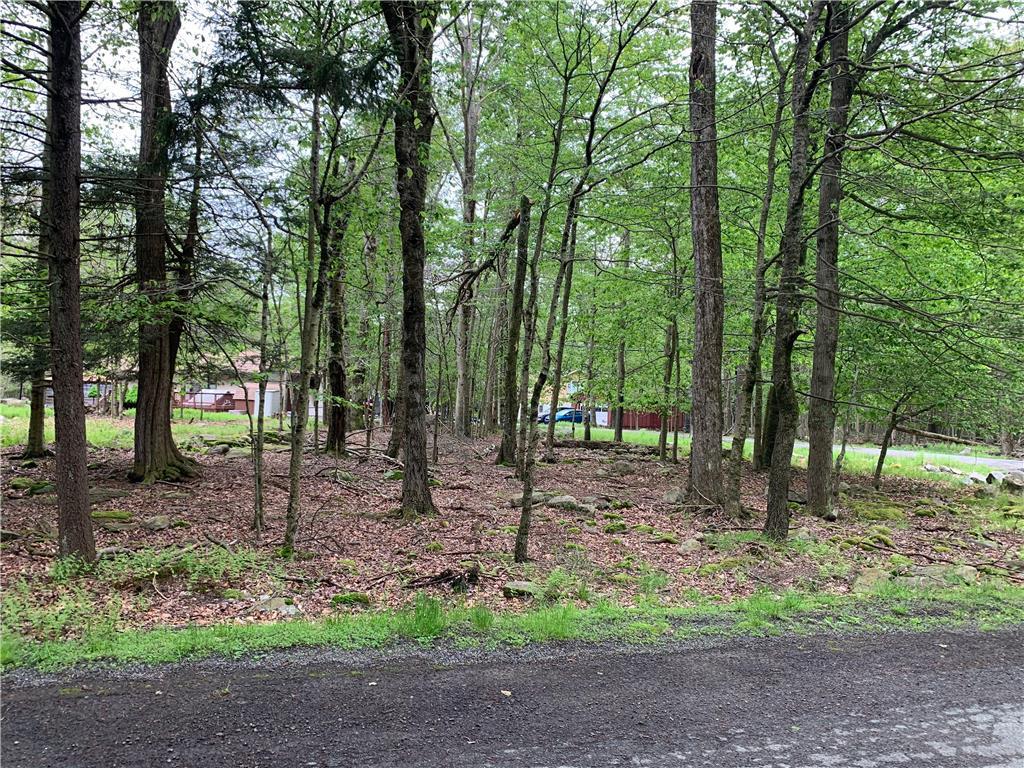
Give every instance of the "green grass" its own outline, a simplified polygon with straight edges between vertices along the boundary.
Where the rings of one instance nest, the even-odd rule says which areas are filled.
[[[119,598],[98,606],[82,591],[71,586],[60,605],[31,616],[24,612],[33,603],[22,586],[9,590],[4,602],[4,631],[0,648],[0,661],[4,666],[55,669],[77,663],[167,662],[217,655],[235,657],[294,647],[381,648],[406,639],[424,644],[449,643],[464,647],[522,646],[534,642],[563,641],[647,643],[712,635],[766,635],[786,632],[803,633],[832,629],[851,630],[926,629],[944,626],[972,626],[988,629],[1024,623],[1024,588],[995,583],[926,590],[887,586],[868,596],[838,596],[792,590],[779,593],[765,591],[728,603],[695,593],[688,605],[663,605],[652,599],[632,607],[601,600],[584,608],[570,602],[544,603],[521,612],[493,612],[484,606],[449,605],[420,593],[409,607],[396,611],[359,610],[318,621],[297,619],[273,624],[225,625],[179,629],[124,630],[118,626]],[[44,639],[25,639],[15,628],[29,621],[47,632]]]
[[[202,413],[203,421],[198,421],[200,412],[186,409],[184,418],[180,418],[180,411],[175,409],[172,421],[172,432],[178,444],[183,444],[196,435],[213,435],[232,437],[248,434],[248,418],[243,414],[215,413]],[[86,420],[87,441],[95,447],[105,448],[131,449],[133,445],[133,411],[128,411],[124,420],[89,415]],[[5,420],[0,428],[0,446],[7,448],[24,444],[28,429],[29,409],[27,405],[0,404],[0,415]],[[55,440],[52,409],[48,409],[44,429],[46,442],[51,443]]]
[[[968,457],[958,455],[959,446],[944,446],[936,445],[924,450],[917,446],[892,446],[893,450],[915,450],[915,456],[888,456],[883,469],[883,476],[897,476],[958,484],[962,479],[949,473],[927,472],[923,465],[928,463],[955,468],[966,474],[976,471],[984,473],[988,471],[986,466],[974,464]],[[877,456],[848,451],[844,461],[844,471],[851,475],[872,476],[877,462]],[[658,446],[659,432],[652,430],[623,430],[623,442],[648,446]],[[793,466],[806,468],[808,452],[807,446],[795,446],[793,460]],[[612,429],[601,427],[593,427],[592,440],[609,441],[615,436]],[[680,434],[679,450],[682,457],[688,455],[690,444],[690,435]],[[971,456],[982,458],[998,456],[998,451],[978,448],[972,450]],[[752,456],[753,440],[748,438],[743,456],[748,459]],[[560,436],[567,436],[570,428],[561,424],[558,428]],[[948,454],[950,458],[938,460],[927,453],[939,453]],[[576,438],[582,440],[583,430],[577,425]],[[731,447],[731,438],[723,439],[723,446]],[[669,433],[669,451],[673,436]]]

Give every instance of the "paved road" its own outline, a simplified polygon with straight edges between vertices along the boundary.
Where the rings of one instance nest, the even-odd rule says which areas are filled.
[[[945,633],[731,640],[710,645],[652,651],[563,648],[463,656],[457,662],[444,653],[367,660],[366,655],[283,655],[258,663],[202,663],[124,674],[99,673],[67,680],[7,679],[3,705],[3,768],[171,766],[705,766],[709,768],[932,766],[943,768],[1021,768],[1024,764],[1024,628],[986,633]]]

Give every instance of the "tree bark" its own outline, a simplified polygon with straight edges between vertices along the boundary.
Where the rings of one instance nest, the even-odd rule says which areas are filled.
[[[625,358],[625,339],[621,339],[617,348],[616,367],[616,403],[613,411],[614,427],[613,442],[623,442],[624,397],[626,373]]]
[[[800,281],[800,267],[803,241],[802,233],[804,202],[810,146],[810,129],[809,112],[813,89],[808,86],[807,69],[810,52],[824,4],[821,0],[815,0],[798,37],[794,58],[791,92],[791,109],[793,117],[788,194],[784,227],[779,249],[780,275],[777,296],[776,325],[773,355],[772,385],[777,416],[768,491],[768,509],[764,530],[766,537],[783,541],[788,534],[790,516],[788,500],[792,456],[799,410],[792,375],[792,351],[799,333]]]
[[[777,166],[777,148],[786,102],[786,80],[784,73],[780,73],[774,117],[770,134],[767,155],[766,185],[759,214],[755,260],[755,281],[751,336],[748,344],[747,357],[737,389],[736,418],[731,450],[726,468],[726,481],[725,500],[727,510],[734,518],[746,515],[741,503],[741,487],[742,465],[749,425],[753,422],[754,440],[752,463],[754,470],[766,465],[761,461],[763,451],[759,381],[761,369],[761,354],[765,330],[766,282],[766,246],[767,228],[774,194]],[[754,397],[755,387],[759,388],[752,409],[750,400]]]
[[[715,57],[716,53],[717,3],[698,0],[691,4],[691,59],[689,73],[690,103],[690,121],[694,139],[691,145],[691,228],[696,279],[695,298],[695,345],[692,366],[692,436],[689,485],[691,498],[696,504],[716,506],[723,504],[722,439],[723,432],[721,378],[723,346],[724,293],[717,167],[716,88]]]
[[[558,409],[562,378],[562,370],[566,337],[568,326],[568,317],[575,255],[576,235],[576,216],[575,206],[571,203],[572,212],[571,217],[568,250],[562,257],[564,265],[564,282],[562,286],[562,296],[560,317],[559,336],[556,350],[554,371],[551,380],[552,385],[551,414],[546,427],[546,437],[544,461],[551,463],[555,462],[554,437],[556,424],[555,415]],[[557,308],[556,297],[553,297],[549,326],[553,323]],[[550,337],[546,344],[550,347]]]
[[[830,23],[833,36],[830,43],[831,90],[828,114],[828,127],[819,179],[818,228],[816,238],[816,321],[808,414],[809,449],[807,483],[807,511],[828,520],[837,519],[832,505],[832,481],[833,435],[835,427],[835,367],[839,328],[839,273],[838,268],[840,207],[842,195],[841,171],[849,111],[853,90],[848,54],[849,4],[841,1],[834,8]]]
[[[669,422],[669,415],[674,412],[674,408],[670,405],[671,393],[671,387],[675,354],[675,348],[676,322],[674,318],[666,325],[663,351],[665,359],[663,371],[662,390],[662,401],[658,447],[659,461],[665,461],[667,457]]]
[[[519,344],[523,323],[523,309],[529,245],[531,208],[532,204],[527,196],[523,195],[520,201],[520,221],[518,226],[515,271],[512,286],[512,296],[508,327],[508,337],[503,368],[502,399],[502,435],[496,463],[503,465],[516,465],[516,439],[519,410],[517,379]]]
[[[30,414],[26,448],[22,455],[23,458],[37,458],[47,455],[47,451],[45,439],[45,402],[46,380],[40,372],[32,377],[30,392]]]
[[[138,18],[142,97],[141,132],[138,176],[135,201],[136,225],[136,269],[139,291],[146,301],[146,313],[140,324],[138,397],[136,409],[134,447],[135,453],[131,479],[147,483],[159,480],[172,480],[195,473],[195,465],[181,454],[173,440],[170,422],[170,407],[177,346],[172,330],[175,312],[170,306],[172,289],[167,278],[166,245],[165,190],[169,166],[168,150],[171,141],[172,119],[168,69],[171,48],[180,26],[180,16],[176,5],[148,1],[140,4]]]
[[[50,93],[51,115],[46,140],[50,147],[51,173],[49,214],[43,222],[49,229],[50,326],[56,442],[55,476],[58,512],[58,552],[61,557],[73,556],[88,562],[95,561],[96,553],[89,506],[80,309],[80,251],[81,87],[80,2],[49,3]]]
[[[434,121],[431,91],[432,46],[437,6],[408,0],[382,3],[382,9],[399,67],[399,90],[404,96],[395,114],[396,183],[401,211],[399,224],[403,259],[403,313],[402,364],[405,400],[405,462],[402,493],[402,517],[410,518],[435,511],[429,485],[426,445],[426,390],[425,357],[426,349],[424,284],[425,246],[422,216],[425,206],[430,139]]]

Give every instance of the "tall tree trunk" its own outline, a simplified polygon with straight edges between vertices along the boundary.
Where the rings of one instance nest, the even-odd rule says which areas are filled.
[[[174,312],[169,306],[172,291],[167,278],[166,248],[165,189],[169,166],[168,153],[172,126],[171,103],[167,69],[172,45],[180,26],[180,16],[176,5],[148,1],[140,4],[138,18],[142,96],[141,131],[138,180],[136,186],[136,271],[140,293],[147,301],[146,316],[140,323],[138,396],[135,421],[134,462],[130,477],[143,483],[195,474],[195,465],[181,454],[174,443],[170,423],[170,408],[177,344],[181,330],[172,335]]]
[[[838,269],[842,158],[853,87],[848,56],[849,4],[841,1],[834,8],[830,23],[833,36],[830,43],[831,91],[828,115],[828,130],[820,172],[818,222],[816,241],[816,323],[808,416],[809,447],[807,486],[807,508],[810,513],[829,520],[837,519],[831,503],[833,436],[835,425],[835,366],[839,327],[839,274]]]
[[[717,3],[698,0],[691,4],[691,59],[689,73],[690,119],[694,140],[691,146],[691,209],[693,254],[696,277],[695,300],[695,345],[692,366],[692,436],[689,487],[692,501],[697,504],[717,506],[723,503],[722,442],[723,435],[721,377],[723,348],[724,292],[717,168],[716,85],[715,58],[716,53]]]
[[[753,443],[751,463],[754,470],[758,471],[764,468],[761,459],[763,447],[763,404],[762,387],[760,382],[761,374],[760,359],[758,359],[754,375],[755,384],[753,392],[750,417],[752,428],[752,439]]]
[[[754,441],[752,464],[755,469],[761,468],[762,432],[759,389],[752,409],[751,402],[760,377],[762,345],[765,331],[766,283],[766,246],[767,228],[774,194],[777,166],[777,148],[786,102],[786,77],[780,73],[774,117],[770,134],[767,155],[766,184],[759,215],[755,259],[755,283],[751,335],[748,345],[746,360],[737,389],[736,418],[731,450],[726,470],[726,484],[725,501],[727,510],[732,516],[741,517],[747,515],[741,504],[741,487],[742,465],[749,425],[753,421]]]
[[[56,441],[55,473],[58,514],[58,550],[61,557],[73,556],[88,562],[95,561],[96,553],[89,507],[80,309],[80,247],[81,89],[80,2],[74,1],[48,4],[50,63],[50,115],[46,140],[50,147],[50,206],[43,224],[49,227],[50,327]]]
[[[320,314],[326,290],[324,284],[328,267],[326,252],[329,245],[321,241],[319,269],[317,263],[317,221],[328,221],[329,211],[320,211],[320,95],[314,94],[312,107],[308,210],[304,278],[296,277],[297,288],[302,285],[302,310],[300,322],[300,347],[299,376],[292,389],[291,448],[289,463],[289,492],[286,513],[286,524],[282,549],[285,556],[290,557],[294,551],[301,511],[301,471],[309,412],[309,398],[315,370],[314,351],[320,328]],[[318,279],[317,271],[325,273]]]
[[[512,286],[512,295],[508,326],[508,336],[503,367],[502,396],[502,434],[496,464],[516,465],[516,438],[519,413],[519,401],[517,383],[519,344],[524,319],[523,314],[525,284],[529,255],[530,220],[532,203],[524,194],[520,201],[520,219],[518,227],[515,268]]]
[[[425,246],[422,216],[425,206],[430,139],[434,120],[431,86],[432,48],[437,6],[408,0],[396,0],[381,5],[399,67],[399,92],[403,94],[403,103],[395,113],[396,183],[401,210],[399,226],[403,259],[403,309],[402,364],[405,394],[405,462],[402,493],[402,516],[408,518],[434,512],[429,485],[426,445],[426,390],[425,357],[426,348],[424,284]]]
[[[789,516],[788,498],[792,456],[799,411],[792,375],[792,351],[799,333],[800,271],[803,237],[804,193],[807,183],[810,136],[809,108],[813,93],[807,78],[808,59],[824,4],[821,0],[815,0],[797,42],[794,58],[791,94],[791,108],[793,116],[789,182],[785,222],[779,250],[780,274],[777,296],[776,323],[773,357],[772,383],[777,419],[768,490],[768,509],[764,532],[767,537],[783,541],[788,534]]]

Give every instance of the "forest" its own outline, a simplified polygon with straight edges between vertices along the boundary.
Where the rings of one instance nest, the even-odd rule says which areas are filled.
[[[760,628],[795,614],[840,610],[853,595],[970,594],[981,609],[1024,618],[1024,23],[1020,4],[970,0],[694,0],[321,0],[2,2],[2,212],[3,662],[19,666],[98,658],[175,658],[235,644],[360,643],[460,632],[526,639],[672,632],[681,607],[738,611]],[[227,626],[277,634],[158,636],[165,629]]]

